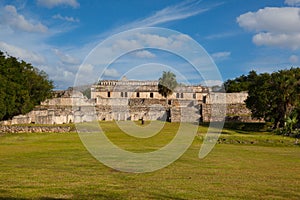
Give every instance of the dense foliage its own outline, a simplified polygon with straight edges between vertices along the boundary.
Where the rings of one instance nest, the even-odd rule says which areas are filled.
[[[229,93],[237,92],[248,91],[250,85],[257,77],[258,76],[256,72],[254,71],[250,71],[248,75],[243,75],[232,80],[228,80],[224,83],[224,87],[226,92]]]
[[[227,92],[231,92],[248,91],[249,95],[245,102],[247,107],[252,111],[253,118],[261,118],[273,122],[274,128],[284,127],[289,132],[293,131],[293,126],[296,125],[300,115],[300,68],[293,68],[286,70],[281,70],[272,74],[264,73],[258,75],[254,71],[250,72],[248,76],[242,76],[235,79],[226,81],[224,85]]]
[[[178,84],[176,80],[176,75],[173,73],[169,71],[168,72],[164,71],[161,78],[159,78],[158,91],[160,94],[166,98],[173,93],[174,89],[176,88]]]
[[[4,53],[0,51],[0,120],[4,120],[9,119],[16,115],[20,114],[24,114],[32,110],[34,106],[40,104],[40,102],[50,97],[53,86],[52,81],[48,80],[48,77],[46,73],[35,68],[30,64],[23,61],[19,61],[14,57],[4,55]]]

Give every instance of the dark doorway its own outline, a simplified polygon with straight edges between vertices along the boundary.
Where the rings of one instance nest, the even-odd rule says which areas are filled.
[[[172,110],[168,109],[166,111],[167,118],[166,119],[167,122],[171,122],[171,111]]]

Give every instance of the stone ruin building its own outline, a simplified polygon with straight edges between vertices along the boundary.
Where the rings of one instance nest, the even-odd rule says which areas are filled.
[[[151,81],[129,80],[124,77],[120,80],[102,80],[97,84],[91,86],[91,98],[89,99],[80,92],[74,89],[70,89],[65,91],[58,91],[54,92],[54,97],[43,102],[32,111],[24,115],[15,116],[12,120],[2,122],[2,124],[27,124],[31,123],[42,124],[56,124],[73,123],[97,120],[101,121],[124,120],[160,120],[174,122],[191,122],[196,123],[223,120],[211,115],[213,105],[224,105],[222,98],[219,98],[222,93],[215,93],[209,92],[208,88],[200,85],[179,85],[167,99],[158,93],[158,81]],[[226,96],[226,121],[252,121],[251,117],[251,113],[246,107],[244,101],[247,97],[247,93],[227,93]]]
[[[93,85],[91,89],[91,98],[95,99],[95,103],[98,111],[99,120],[137,120],[141,119],[148,120],[165,120],[175,122],[183,121],[184,122],[196,122],[201,120],[200,109],[201,111],[201,103],[203,100],[203,96],[207,95],[207,89],[199,85],[195,86],[178,86],[168,98],[164,98],[158,91],[158,81],[148,81],[128,80],[125,77],[121,80],[108,80],[100,81],[98,85]]]

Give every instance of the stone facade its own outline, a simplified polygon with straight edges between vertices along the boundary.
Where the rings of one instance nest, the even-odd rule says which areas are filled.
[[[226,116],[225,120],[228,121],[251,122],[257,122],[257,120],[256,119],[252,119],[250,110],[246,108],[246,106],[244,102],[247,98],[248,97],[248,93],[242,92],[244,93],[210,93],[206,96],[203,104],[202,105],[202,111],[203,121],[205,122],[214,121],[218,121],[223,120],[218,116],[223,116],[220,114],[218,114],[218,111],[225,110],[226,112]],[[214,113],[214,115],[211,114]]]
[[[77,91],[70,89],[66,91],[58,91],[54,93],[54,98],[46,100],[29,113],[25,115],[15,116],[12,120],[3,122],[1,124],[28,124],[32,123],[39,124],[58,124],[73,123],[97,120],[101,121],[122,120],[130,120],[134,121],[142,119],[147,120],[161,120],[175,122],[194,122],[196,123],[223,120],[224,113],[226,110],[226,120],[231,121],[251,121],[251,113],[245,106],[244,100],[247,98],[247,93],[232,93],[228,94],[222,93],[213,93],[209,92],[208,88],[198,85],[188,86],[180,85],[175,90],[167,99],[161,96],[158,92],[158,81],[146,81],[128,80],[124,78],[121,80],[104,80],[91,87],[91,99],[87,99],[83,94]]]
[[[148,120],[166,120],[174,122],[178,122],[182,121],[189,122],[198,122],[201,120],[200,105],[208,92],[208,89],[199,85],[188,86],[182,85],[178,86],[173,93],[166,100],[158,91],[158,81],[149,81],[127,80],[125,77],[121,80],[107,80],[101,81],[97,84],[92,86],[91,91],[91,98],[95,100],[96,107],[99,108],[97,112],[98,114],[98,120],[137,120],[141,119]]]
[[[102,99],[110,99],[127,98],[131,99],[135,98],[142,99],[166,99],[161,95],[159,94],[158,89],[158,81],[147,81],[129,80],[125,77],[123,77],[122,80],[105,80],[101,81],[97,84],[91,87],[91,98],[96,100],[96,104],[101,105],[102,103]],[[169,96],[168,99],[183,99],[198,100],[202,100],[204,95],[208,94],[208,89],[200,85],[187,86],[181,85],[176,88],[172,95]]]

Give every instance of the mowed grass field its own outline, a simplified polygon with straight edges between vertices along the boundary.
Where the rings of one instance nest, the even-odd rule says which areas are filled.
[[[77,133],[25,133],[0,135],[0,199],[296,199],[300,199],[300,146],[294,144],[294,139],[262,132],[240,132],[228,129],[224,129],[218,143],[208,156],[200,160],[198,154],[207,128],[200,126],[194,142],[181,158],[165,168],[154,172],[137,174],[120,172],[105,166],[93,157],[84,147]],[[159,148],[170,142],[176,133],[179,124],[167,123],[159,134],[147,139],[139,139],[128,136],[119,129],[114,122],[102,122],[101,126],[111,140],[120,147],[139,152],[147,151]]]

